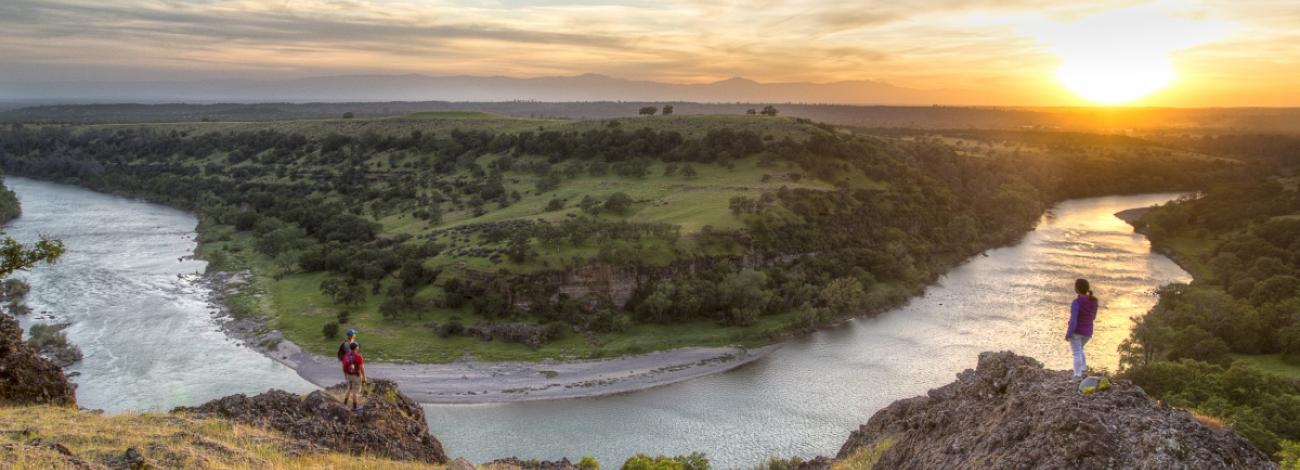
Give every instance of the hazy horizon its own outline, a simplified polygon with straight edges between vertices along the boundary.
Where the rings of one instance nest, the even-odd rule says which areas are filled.
[[[218,0],[191,3],[130,1],[107,4],[77,0],[14,0],[0,5],[0,21],[6,40],[0,44],[0,81],[12,89],[18,84],[76,83],[93,96],[120,82],[177,82],[234,80],[277,81],[345,75],[502,77],[531,79],[592,74],[688,87],[742,77],[764,84],[872,82],[901,89],[892,92],[948,93],[934,104],[1038,106],[1121,105],[1191,107],[1300,106],[1300,91],[1280,85],[1300,81],[1299,10],[1271,2],[1161,1],[1132,4],[1102,0],[1063,5],[1032,0],[945,1],[850,5],[800,0],[755,3],[626,0],[607,2],[553,0],[474,2],[456,0],[356,2],[313,0],[277,2]],[[889,100],[844,100],[835,102],[892,104]]]

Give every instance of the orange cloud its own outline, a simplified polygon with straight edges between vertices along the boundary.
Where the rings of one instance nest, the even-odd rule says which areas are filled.
[[[634,0],[596,4],[589,1],[534,1],[402,0],[355,2],[333,0],[176,2],[55,0],[7,0],[1,3],[0,81],[180,79],[218,77],[284,78],[345,73],[404,73],[532,76],[601,73],[628,78],[700,83],[739,75],[761,81],[801,81],[878,80],[912,88],[961,90],[990,104],[1057,105],[1083,102],[1062,87],[1056,75],[1063,58],[1061,47],[1025,25],[1049,28],[1127,8],[1124,2],[1103,1],[1067,3],[1030,0],[948,0],[850,4],[829,1],[773,0],[742,4],[730,1]],[[1158,5],[1190,21],[1232,24],[1240,32],[1163,51],[1178,80],[1142,99],[1141,104],[1185,106],[1262,105],[1300,105],[1297,91],[1300,13],[1276,2],[1216,1]],[[1092,26],[1100,37],[1114,36],[1104,21]]]

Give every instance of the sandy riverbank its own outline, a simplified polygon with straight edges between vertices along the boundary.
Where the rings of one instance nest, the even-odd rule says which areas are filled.
[[[674,383],[729,370],[761,358],[778,346],[769,346],[757,349],[725,348],[683,348],[640,355],[598,360],[481,363],[476,361],[464,361],[447,364],[414,364],[372,363],[366,365],[367,376],[395,381],[406,395],[422,403],[484,403],[590,397],[635,391]],[[340,366],[334,357],[324,357],[305,351],[290,341],[282,341],[276,349],[264,352],[276,360],[294,369],[302,377],[319,386],[329,386],[342,381]]]
[[[445,364],[407,364],[375,362],[366,364],[367,376],[395,381],[405,394],[422,403],[485,403],[590,397],[629,392],[671,384],[733,369],[762,358],[780,345],[751,349],[730,347],[698,348],[682,348],[639,355],[605,359],[526,362],[482,362],[466,360]],[[275,331],[260,333],[262,325],[256,321],[231,319],[220,301],[220,293],[245,281],[246,276],[217,273],[202,277],[211,289],[210,305],[219,312],[219,322],[226,333],[279,362],[295,370],[300,376],[318,386],[327,387],[343,381],[341,369],[336,359],[315,354],[304,350]],[[359,339],[365,344],[364,331]]]

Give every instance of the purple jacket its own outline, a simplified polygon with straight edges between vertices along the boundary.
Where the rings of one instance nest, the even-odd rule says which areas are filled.
[[[1098,308],[1098,302],[1094,299],[1086,295],[1079,295],[1073,302],[1071,306],[1071,312],[1066,337],[1073,335],[1087,336],[1089,337],[1093,335],[1093,326]]]

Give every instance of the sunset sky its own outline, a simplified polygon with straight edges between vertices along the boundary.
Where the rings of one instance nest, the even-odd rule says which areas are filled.
[[[291,78],[336,74],[397,73],[539,76],[599,73],[623,78],[692,83],[742,76],[762,82],[876,80],[917,89],[954,89],[990,101],[985,104],[1064,105],[1103,103],[1173,106],[1300,106],[1300,5],[1292,1],[1130,2],[1069,2],[1022,0],[974,0],[853,2],[797,0],[737,1],[632,0],[617,2],[545,0],[454,1],[242,0],[153,1],[3,0],[0,13],[0,81],[91,80],[114,81],[231,78]]]

